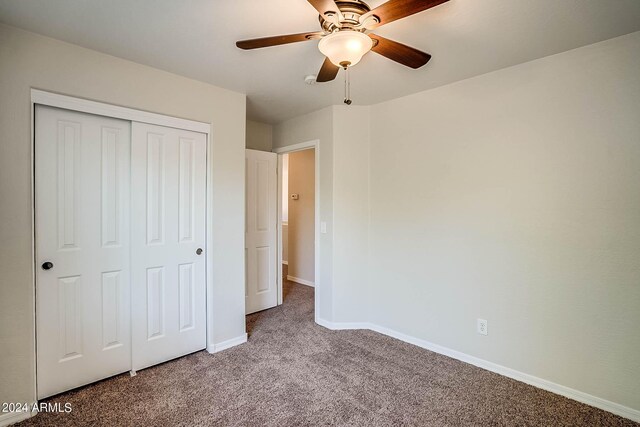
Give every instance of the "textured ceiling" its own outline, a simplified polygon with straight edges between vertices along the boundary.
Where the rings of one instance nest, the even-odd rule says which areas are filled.
[[[333,82],[309,86],[304,83],[304,76],[317,73],[323,60],[314,41],[250,51],[238,50],[233,43],[240,39],[317,30],[319,26],[317,12],[304,0],[180,0],[0,0],[0,21],[51,37],[247,94],[247,111],[250,119],[274,123],[342,101],[342,74]],[[640,30],[640,0],[452,0],[446,4],[377,29],[376,33],[432,53],[433,59],[423,69],[411,70],[370,52],[352,71],[352,96],[355,104],[373,104],[625,34]],[[381,4],[382,0],[369,1],[371,8]]]

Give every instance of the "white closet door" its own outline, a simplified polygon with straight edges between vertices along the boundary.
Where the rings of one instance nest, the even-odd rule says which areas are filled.
[[[36,259],[37,381],[38,398],[42,398],[129,370],[131,365],[130,328],[129,179],[130,164],[130,122],[42,106],[35,106],[35,153]]]
[[[132,299],[133,369],[139,369],[206,348],[205,251],[206,151],[206,138],[205,134],[146,124],[132,123],[132,243]]]
[[[245,280],[246,314],[277,306],[276,268],[277,264],[277,236],[276,232],[277,214],[277,154],[253,150],[246,150],[246,227],[245,248],[246,276]]]

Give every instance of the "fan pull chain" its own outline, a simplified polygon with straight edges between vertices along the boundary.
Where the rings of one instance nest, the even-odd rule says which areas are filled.
[[[349,68],[345,66],[345,87],[344,85],[345,90],[345,94],[344,103],[347,105],[351,105],[352,101],[350,98],[350,83]]]

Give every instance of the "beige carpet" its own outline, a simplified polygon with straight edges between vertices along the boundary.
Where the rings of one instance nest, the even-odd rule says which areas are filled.
[[[249,343],[212,355],[201,352],[139,372],[135,378],[123,375],[55,397],[50,401],[73,404],[71,414],[40,414],[20,425],[66,426],[169,425],[274,426],[319,426],[323,425],[358,426],[406,425],[425,426],[631,426],[636,424],[605,412],[469,365],[369,331],[330,331],[313,323],[313,288],[287,283],[285,302],[283,306],[248,316]]]

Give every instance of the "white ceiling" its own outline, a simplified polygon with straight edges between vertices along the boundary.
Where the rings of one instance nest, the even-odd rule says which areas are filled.
[[[244,52],[234,46],[239,39],[319,30],[317,11],[303,0],[0,0],[0,21],[51,37],[247,94],[247,111],[249,119],[274,123],[342,101],[342,74],[334,82],[309,86],[304,83],[304,76],[317,73],[323,60],[314,41]],[[443,5],[377,29],[376,33],[432,53],[433,59],[420,70],[409,69],[371,52],[351,71],[353,104],[372,104],[640,30],[640,0],[452,0]],[[372,9],[385,1],[370,0]]]

